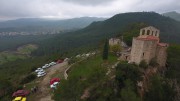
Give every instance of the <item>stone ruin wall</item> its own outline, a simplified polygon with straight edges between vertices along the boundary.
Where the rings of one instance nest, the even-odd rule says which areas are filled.
[[[131,54],[131,61],[137,63],[135,64],[139,64],[142,60],[144,60],[148,63],[149,63],[151,59],[155,57],[157,44],[157,41],[149,41],[139,40],[135,38],[133,38],[133,44]]]
[[[143,57],[142,55],[142,60],[144,60],[149,64],[152,58],[154,58],[156,54],[157,42],[158,41],[153,40],[155,41],[144,41],[144,46],[142,50],[143,50],[143,53],[141,53],[145,55]]]
[[[165,67],[167,58],[167,47],[159,46],[157,48],[156,54],[157,58],[157,62],[161,67]]]
[[[140,40],[136,40],[136,38],[133,38],[133,42],[131,51],[131,55],[130,59],[131,57],[130,62],[136,62],[134,63],[139,64],[141,60],[141,55],[144,42]]]

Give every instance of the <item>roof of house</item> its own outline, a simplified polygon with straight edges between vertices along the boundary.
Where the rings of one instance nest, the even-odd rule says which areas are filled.
[[[155,40],[159,41],[159,38],[154,36],[149,36],[151,35],[144,37],[137,37],[138,40]]]
[[[167,47],[169,45],[166,43],[158,43],[158,46]]]

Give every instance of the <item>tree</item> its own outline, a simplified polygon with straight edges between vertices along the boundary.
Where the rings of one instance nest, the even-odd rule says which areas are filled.
[[[110,46],[111,51],[115,53],[116,53],[120,51],[121,51],[122,47],[118,44]]]
[[[142,60],[139,65],[139,67],[141,67],[145,69],[149,66],[148,65],[146,61],[144,60]]]
[[[103,60],[108,60],[109,45],[108,40],[106,39],[103,51]]]
[[[145,97],[145,101],[174,101],[174,98],[176,93],[174,89],[174,87],[169,84],[168,83],[167,81],[158,75],[154,75],[154,76],[150,78],[151,83],[149,85],[149,89],[147,93],[146,91]]]
[[[128,78],[130,80],[134,83],[134,87],[136,87],[137,80],[138,81],[142,80],[142,74],[136,65],[124,63],[119,63],[117,67],[116,68],[116,79],[118,82],[119,87],[122,88],[125,86],[125,82]]]
[[[157,60],[156,58],[152,58],[149,64],[150,66],[154,66],[153,67],[158,65]]]

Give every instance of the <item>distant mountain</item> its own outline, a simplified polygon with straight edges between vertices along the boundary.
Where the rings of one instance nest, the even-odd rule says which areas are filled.
[[[113,37],[121,34],[122,35],[126,28],[128,26],[134,23],[144,23],[158,28],[161,32],[160,37],[163,42],[176,43],[180,43],[180,22],[179,22],[168,17],[163,16],[157,13],[151,12],[134,12],[132,13],[128,13],[118,14],[109,19],[108,19],[104,21],[100,21],[94,22],[85,28],[77,31],[68,33],[61,35],[57,35],[56,37],[45,40],[39,43],[39,45],[43,47],[38,49],[37,54],[54,52],[53,49],[57,52],[61,52],[80,47],[85,46],[83,47],[92,46],[97,46],[97,45],[102,39]],[[137,33],[131,33],[134,34],[139,34]],[[50,49],[52,50],[47,50]]]
[[[174,19],[178,21],[180,21],[180,13],[176,12],[177,11],[173,11],[171,12],[163,13],[163,15]]]
[[[0,31],[23,31],[33,30],[37,31],[35,30],[52,29],[58,29],[63,30],[76,29],[83,28],[87,26],[94,21],[101,21],[106,19],[104,18],[88,17],[79,17],[81,18],[76,18],[61,20],[44,19],[38,18],[24,18],[15,20],[11,20],[2,22],[0,22]]]

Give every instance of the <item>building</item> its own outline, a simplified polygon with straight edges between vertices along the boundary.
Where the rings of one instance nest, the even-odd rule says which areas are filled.
[[[109,45],[111,46],[116,45],[120,45],[122,47],[128,47],[124,41],[123,40],[123,36],[120,40],[120,38],[110,38],[109,41]]]
[[[143,60],[144,60],[149,64],[152,59],[155,58],[157,62],[160,66],[165,66],[167,57],[167,53],[166,52],[168,45],[167,43],[160,43],[160,39],[159,38],[160,34],[160,30],[157,29],[157,28],[150,26],[148,27],[142,28],[140,31],[140,35],[138,37],[134,37],[132,42],[132,46],[130,55],[130,59],[129,62],[138,64]]]
[[[110,39],[109,40],[109,45],[111,46],[119,44],[120,46],[121,40],[117,38],[112,38]]]

